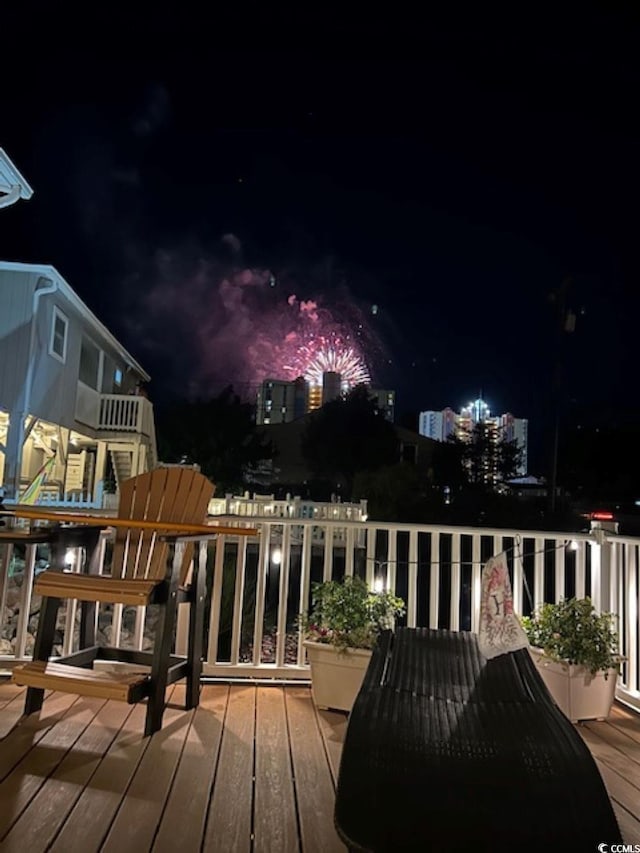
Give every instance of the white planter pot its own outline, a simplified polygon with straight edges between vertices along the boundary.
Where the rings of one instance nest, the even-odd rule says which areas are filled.
[[[304,641],[311,669],[312,691],[313,701],[319,709],[332,709],[350,712],[362,682],[371,657],[371,651],[351,648],[341,652],[332,646],[311,641]]]
[[[605,677],[605,672],[599,672],[594,676],[585,667],[556,662],[547,657],[541,649],[529,648],[530,653],[550,693],[564,714],[573,722],[592,719],[603,720],[608,717],[614,699],[617,674],[617,669],[610,669]]]

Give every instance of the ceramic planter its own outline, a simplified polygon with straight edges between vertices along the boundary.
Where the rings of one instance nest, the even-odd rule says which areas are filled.
[[[349,648],[345,651],[341,651],[330,645],[307,640],[304,643],[311,668],[312,694],[314,702],[319,709],[332,709],[350,712],[362,682],[371,657],[371,650]]]
[[[605,679],[605,672],[598,672],[594,677],[589,670],[582,666],[556,662],[547,657],[541,649],[531,647],[529,651],[550,693],[564,714],[573,722],[592,719],[603,720],[608,717],[614,699],[617,674],[617,669],[609,669]]]

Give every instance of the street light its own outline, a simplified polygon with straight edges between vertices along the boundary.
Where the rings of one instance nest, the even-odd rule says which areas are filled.
[[[573,282],[572,276],[565,278],[558,290],[553,292],[550,297],[556,306],[555,366],[553,379],[554,409],[554,420],[549,505],[550,512],[555,513],[556,505],[558,456],[562,392],[564,388],[564,364],[562,343],[565,334],[573,333],[575,329],[576,315],[567,305],[567,294]]]

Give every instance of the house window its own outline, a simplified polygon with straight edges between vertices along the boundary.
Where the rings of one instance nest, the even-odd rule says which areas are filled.
[[[79,380],[89,387],[98,390],[99,384],[100,350],[87,338],[83,336],[81,348],[79,375]]]
[[[123,375],[122,370],[118,368],[115,368],[113,380],[116,387],[121,387],[122,383]]]
[[[68,328],[68,319],[58,308],[54,306],[49,353],[60,361],[64,363],[66,359]]]

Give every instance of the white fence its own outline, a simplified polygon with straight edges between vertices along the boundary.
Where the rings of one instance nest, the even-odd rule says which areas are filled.
[[[590,595],[597,608],[618,613],[621,652],[625,656],[617,696],[640,709],[639,540],[598,531],[577,534],[553,532],[313,520],[225,519],[223,523],[254,524],[261,530],[257,540],[223,534],[209,550],[208,636],[205,675],[218,677],[283,678],[309,678],[297,619],[308,607],[312,582],[360,573],[372,587],[390,589],[405,599],[408,609],[403,621],[406,625],[472,630],[478,629],[481,567],[490,556],[506,550],[512,581],[516,611],[525,615],[545,601],[557,601],[565,597]],[[29,553],[21,571],[8,565],[5,545],[0,570],[0,614],[4,614],[0,651],[8,662],[29,655],[38,603],[32,601],[31,582],[37,567]],[[135,647],[148,646],[143,609],[114,608],[116,623],[107,634]],[[71,650],[74,640],[66,626],[75,624],[74,614],[68,610],[60,628],[60,646]],[[178,645],[182,643],[184,624],[179,616]],[[98,619],[109,620],[113,615],[101,613]]]
[[[353,503],[339,501],[319,502],[304,499],[299,496],[287,495],[286,499],[275,499],[274,495],[251,495],[247,492],[242,496],[235,496],[228,494],[223,497],[213,497],[209,503],[208,514],[213,516],[230,515],[254,519],[300,519],[362,521],[367,521],[367,500]]]

